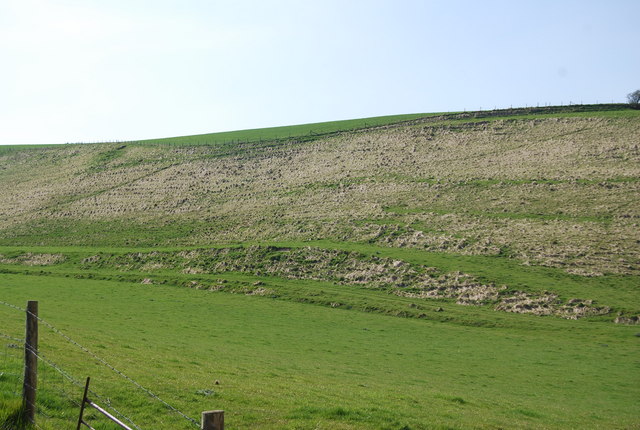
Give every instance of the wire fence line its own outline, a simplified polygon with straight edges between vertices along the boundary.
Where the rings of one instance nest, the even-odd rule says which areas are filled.
[[[24,312],[25,312],[25,309],[15,305],[2,301],[0,301],[0,305],[1,304],[19,311]]]
[[[124,373],[90,350],[73,339],[56,327],[47,321],[23,308],[0,300],[0,304],[20,312],[24,312],[35,318],[52,332],[59,336],[79,349],[84,353],[101,364],[120,377],[132,384],[137,388],[166,407],[173,412],[199,428],[199,422],[178,409],[164,400],[155,393]],[[53,369],[65,379],[78,388],[84,388],[84,383],[80,382],[61,367],[52,361],[40,351],[30,350],[37,358],[49,367]],[[142,430],[131,419],[111,405],[111,401],[90,389],[89,391],[92,397],[98,400],[120,417],[129,423],[137,430]],[[4,333],[0,333],[0,337],[19,343],[24,344],[25,339],[12,336]],[[77,401],[72,399],[68,394],[64,394],[64,390],[56,390],[61,392],[63,396],[78,406],[81,404]],[[36,411],[41,412],[43,408],[37,407]]]
[[[81,406],[80,402],[63,389],[61,389],[52,384],[46,384],[46,372],[44,370],[39,373],[39,379],[38,386],[35,387],[21,380],[22,373],[12,374],[15,378],[17,384],[12,394],[17,397],[21,394],[18,388],[19,385],[33,390],[37,392],[47,392],[54,391],[56,396],[64,399],[77,407]],[[57,364],[52,361],[40,351],[37,351],[25,345],[26,350],[35,355],[41,363],[56,371],[65,380],[69,381],[74,387],[78,387],[77,396],[85,386],[79,381]],[[121,412],[112,405],[109,399],[99,394],[93,390],[89,390],[92,397],[100,402],[123,420],[128,422],[135,430],[142,430],[133,420]],[[38,416],[46,421],[53,418],[47,411],[48,407],[41,402],[33,403],[27,399],[23,398],[36,412]],[[0,337],[17,342],[24,343],[24,339],[20,339],[0,332]],[[16,362],[13,367],[24,368],[26,364],[21,362],[21,358],[16,357]],[[36,422],[32,422],[36,429],[43,428]]]
[[[31,423],[36,429],[49,428],[58,428],[59,424],[55,420],[60,420],[59,411],[55,411],[56,403],[51,401],[52,396],[57,399],[57,404],[62,400],[76,407],[80,406],[79,400],[73,398],[80,395],[82,385],[66,371],[43,354],[25,344],[25,338],[19,338],[0,331],[0,338],[15,343],[6,343],[0,367],[0,376],[4,377],[3,391],[4,399],[12,397],[18,402],[31,407],[35,412],[38,419]],[[23,351],[35,354],[40,364],[37,383],[32,385],[23,379],[27,365],[24,360]],[[25,389],[33,390],[37,393],[38,401],[34,402],[22,395]],[[122,413],[111,406],[112,411],[131,423],[133,429],[142,430]],[[15,305],[1,301],[0,304],[22,313],[26,310]],[[64,386],[64,381],[70,381],[73,387],[79,387],[76,393],[70,393]],[[58,380],[47,376],[49,368],[62,377]],[[96,392],[92,392],[92,396],[97,399],[105,399]]]
[[[0,333],[0,337],[20,343],[24,343],[25,342],[24,338],[18,338],[2,333]]]
[[[73,339],[49,322],[21,307],[1,300],[0,304],[17,311],[24,312],[32,316],[54,333],[81,350],[84,353],[136,387],[143,392],[163,405],[171,411],[183,418],[192,424],[199,427],[199,422],[167,402],[155,393],[109,363],[107,361]],[[35,351],[31,350],[42,362],[53,369],[65,379],[77,387],[83,388],[85,384],[80,382],[59,366],[49,359],[40,351]],[[129,423],[135,428],[139,430],[141,429],[130,419],[111,405],[111,401],[92,390],[90,390],[91,395]],[[0,332],[0,337],[19,343],[23,344],[26,340]]]
[[[198,426],[199,426],[198,421],[190,417],[161,398],[156,394],[136,381],[132,378],[116,368],[94,353],[82,345],[77,342],[45,320],[30,312],[27,312],[40,321],[52,331],[62,337],[67,341],[77,347],[97,361],[112,371],[131,383],[139,389],[143,391],[148,395],[161,403],[169,409],[179,415],[183,418]]]
[[[41,352],[35,355],[43,362],[55,370],[59,373],[66,379],[79,388],[84,388],[84,384],[79,381],[71,376],[68,372],[64,371],[61,367],[54,363],[43,355]],[[127,421],[137,429],[141,430],[131,419],[122,413],[112,406],[110,400],[100,395],[94,391],[90,389],[89,391],[92,396],[97,399],[104,403],[106,407],[107,407],[113,411],[122,418]],[[72,398],[68,398],[77,406],[80,407],[80,403]]]

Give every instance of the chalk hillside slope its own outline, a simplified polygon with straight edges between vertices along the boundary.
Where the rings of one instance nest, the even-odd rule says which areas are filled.
[[[345,249],[357,245],[444,255],[493,258],[523,267],[552,268],[574,280],[598,277],[624,277],[637,286],[640,267],[640,114],[623,106],[603,106],[556,109],[533,109],[441,115],[416,115],[387,123],[363,120],[316,133],[293,128],[288,137],[254,134],[217,135],[120,143],[81,144],[28,148],[7,148],[0,153],[0,245],[7,247],[65,246],[181,249],[243,244],[306,244]]]

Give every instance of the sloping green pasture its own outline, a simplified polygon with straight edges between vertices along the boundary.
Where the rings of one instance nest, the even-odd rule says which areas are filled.
[[[348,429],[517,428],[629,428],[639,425],[635,404],[639,394],[637,360],[638,346],[637,327],[506,314],[480,308],[469,310],[478,321],[494,321],[493,328],[402,318],[256,297],[158,285],[59,277],[6,274],[2,276],[2,300],[22,306],[29,299],[39,300],[41,317],[191,417],[197,417],[202,410],[224,408],[228,428]],[[193,428],[189,422],[169,411],[56,334],[41,327],[41,352],[79,380],[92,375],[94,389],[142,428]],[[47,428],[73,428],[77,409],[46,390],[55,385],[56,373],[43,365],[46,378],[40,386],[48,417],[40,422]],[[12,336],[21,336],[23,315],[5,306],[0,307],[0,326]],[[10,374],[20,362],[3,339],[2,373]],[[3,377],[2,405],[15,404],[15,397],[5,388],[13,383],[8,376]],[[74,388],[78,399],[82,390]]]

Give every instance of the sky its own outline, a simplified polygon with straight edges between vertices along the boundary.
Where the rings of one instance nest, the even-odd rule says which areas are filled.
[[[640,0],[561,0],[511,1],[483,0],[297,0],[0,0],[0,144],[40,144],[134,140],[408,113],[437,112],[563,104],[625,102],[627,94],[640,88]]]

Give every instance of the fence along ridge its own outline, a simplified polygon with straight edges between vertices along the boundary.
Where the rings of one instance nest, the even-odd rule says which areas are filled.
[[[131,383],[144,392],[164,405],[171,410],[192,423],[197,426],[199,426],[199,422],[185,414],[181,411],[168,403],[150,390],[145,387],[107,362],[103,359],[74,340],[45,320],[30,312],[27,312],[48,327],[50,330],[59,335],[72,344],[79,348],[84,352],[111,370]],[[25,310],[13,305],[2,302],[0,304],[4,304],[9,306],[26,312]]]

